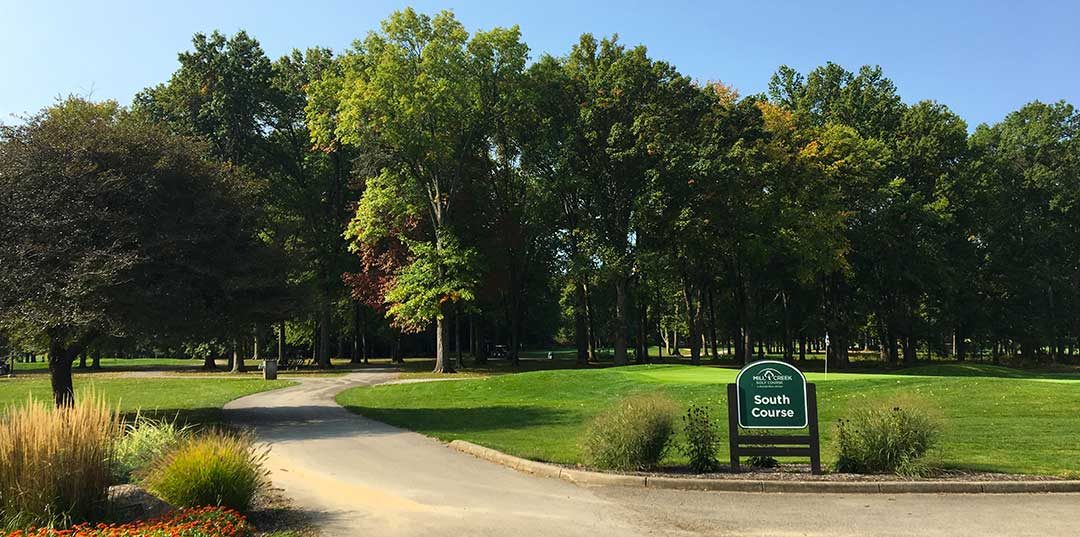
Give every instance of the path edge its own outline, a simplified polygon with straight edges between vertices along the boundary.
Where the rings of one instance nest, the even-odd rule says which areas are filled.
[[[678,490],[732,492],[783,493],[871,493],[892,494],[915,493],[949,494],[954,493],[970,494],[1051,493],[1080,493],[1080,480],[1014,481],[900,481],[874,482],[744,480],[634,475],[609,473],[569,468],[517,457],[463,440],[454,440],[449,443],[450,448],[518,471],[542,477],[555,478],[586,486],[621,486]]]

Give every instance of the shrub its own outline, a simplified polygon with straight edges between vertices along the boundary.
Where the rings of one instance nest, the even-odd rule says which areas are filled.
[[[82,537],[245,537],[251,535],[251,530],[245,518],[234,510],[220,507],[204,507],[204,508],[180,510],[160,518],[146,521],[139,521],[121,525],[113,524],[79,525],[67,530],[57,530],[50,528],[33,529],[28,531],[16,531],[7,537],[61,537],[74,535]]]
[[[670,397],[663,394],[633,395],[622,399],[594,420],[587,431],[583,446],[586,461],[591,465],[599,468],[621,470],[649,469],[655,467],[668,449],[674,430],[674,423],[677,407]]]
[[[682,449],[683,453],[689,458],[689,465],[691,470],[698,473],[703,473],[715,471],[720,467],[716,454],[720,441],[716,425],[709,415],[707,408],[691,405],[683,417],[686,442]]]
[[[71,408],[55,409],[50,405],[30,400],[25,404],[12,408],[0,417],[0,522],[7,528],[48,525],[63,526],[92,519],[105,510],[111,475],[111,456],[113,444],[120,431],[118,414],[97,394],[85,394]]]
[[[892,404],[859,409],[849,420],[841,420],[838,424],[838,440],[839,452],[836,467],[839,472],[862,473],[894,473],[902,475],[918,475],[926,472],[922,459],[935,443],[938,433],[938,425],[927,413],[913,405],[903,406]]]
[[[248,510],[255,495],[267,482],[267,474],[262,465],[266,451],[257,449],[250,435],[213,432],[184,440],[172,450],[155,461],[143,477],[142,482],[148,490],[173,505],[182,507],[215,506],[225,506],[244,512]]]
[[[124,435],[120,437],[115,446],[113,471],[114,481],[122,483],[130,481],[133,472],[147,468],[154,460],[173,448],[190,435],[191,426],[178,427],[175,422],[162,419],[158,420],[139,415],[131,422],[124,425]]]

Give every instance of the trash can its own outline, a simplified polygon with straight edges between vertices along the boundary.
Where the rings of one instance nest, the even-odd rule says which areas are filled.
[[[274,357],[269,359],[265,359],[263,365],[263,374],[264,380],[277,380],[277,361]]]

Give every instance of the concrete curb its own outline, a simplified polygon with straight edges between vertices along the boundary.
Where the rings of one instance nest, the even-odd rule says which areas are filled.
[[[617,474],[567,468],[517,457],[492,449],[461,440],[455,440],[448,444],[451,448],[515,470],[543,477],[556,478],[585,486],[605,486],[609,485],[663,489],[730,492],[795,493],[903,494],[908,493],[930,494],[959,493],[969,494],[978,493],[1080,493],[1080,480],[1036,481],[888,481],[878,482],[836,481],[802,481],[718,479]]]

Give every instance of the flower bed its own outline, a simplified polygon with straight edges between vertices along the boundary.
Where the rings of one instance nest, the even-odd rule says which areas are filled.
[[[83,524],[62,530],[42,528],[10,533],[7,537],[246,537],[252,533],[244,516],[233,510],[220,507],[204,507],[177,511],[160,518],[123,524]]]

